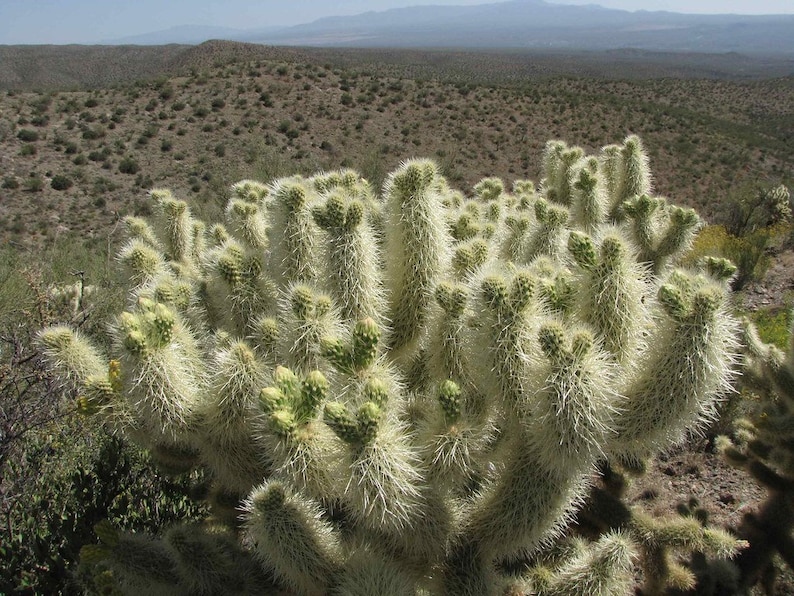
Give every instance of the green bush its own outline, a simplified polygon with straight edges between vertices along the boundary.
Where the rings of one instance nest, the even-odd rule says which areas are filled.
[[[685,261],[689,264],[693,264],[703,257],[712,256],[730,259],[738,269],[737,273],[732,282],[732,287],[736,290],[740,290],[751,282],[763,279],[771,261],[767,251],[770,240],[780,235],[781,230],[776,227],[757,229],[742,236],[734,236],[722,225],[710,225],[703,228],[695,239],[692,250]]]
[[[135,174],[140,171],[140,167],[137,161],[132,157],[124,157],[119,163],[118,169],[120,173],[129,174]]]
[[[38,175],[27,178],[24,183],[25,190],[29,192],[40,192],[44,187],[44,180],[40,177]]]
[[[56,190],[60,191],[70,189],[73,185],[73,181],[68,177],[60,174],[53,177],[51,183],[51,187]]]
[[[4,500],[0,513],[3,534],[0,540],[0,593],[84,594],[78,576],[79,549],[93,539],[93,526],[105,519],[135,532],[151,532],[175,522],[200,517],[204,510],[188,499],[192,478],[169,479],[155,473],[145,453],[102,430],[82,416],[67,414],[26,438],[21,456],[7,463],[4,476],[11,479],[7,494],[21,494],[21,498]]]
[[[788,349],[788,342],[789,332],[791,325],[792,313],[791,308],[787,307],[779,307],[761,308],[751,314],[750,318],[755,326],[761,340],[766,343],[772,344],[784,351]]]
[[[39,140],[39,133],[36,131],[28,129],[22,129],[18,132],[17,137],[18,139],[24,142],[34,142]]]
[[[12,190],[19,188],[19,180],[14,176],[8,175],[3,178],[2,186],[0,184],[0,188]]]

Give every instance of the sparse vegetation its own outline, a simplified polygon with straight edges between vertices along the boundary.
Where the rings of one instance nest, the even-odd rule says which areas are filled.
[[[542,148],[536,138],[564,137],[592,151],[632,130],[643,134],[656,175],[654,190],[693,207],[716,224],[721,200],[750,179],[766,185],[789,184],[792,161],[787,106],[794,104],[794,86],[789,79],[742,80],[653,78],[668,73],[669,66],[631,63],[624,80],[584,76],[584,65],[601,75],[595,58],[537,55],[533,58],[548,71],[521,70],[515,56],[483,53],[399,52],[384,59],[370,51],[312,51],[205,44],[194,50],[195,69],[132,84],[115,86],[100,93],[67,89],[56,94],[26,91],[0,97],[0,107],[13,105],[24,124],[4,136],[0,146],[20,157],[3,173],[24,180],[35,162],[41,171],[62,171],[65,154],[87,173],[81,180],[72,176],[78,203],[91,196],[90,185],[100,171],[119,188],[105,197],[108,211],[89,223],[79,209],[61,214],[62,225],[74,230],[111,224],[112,213],[126,212],[129,199],[125,176],[141,173],[180,192],[195,189],[184,173],[208,171],[222,179],[231,180],[225,170],[233,163],[239,177],[254,176],[261,146],[269,147],[286,158],[291,174],[349,165],[365,172],[377,186],[386,172],[417,152],[437,156],[445,176],[462,188],[485,176],[539,179],[538,160]],[[29,220],[41,212],[18,195],[20,189],[6,189],[5,204],[11,211],[0,231],[7,235],[16,212]],[[31,124],[47,105],[47,121]],[[227,49],[244,48],[229,61]],[[56,191],[47,184],[41,195]],[[693,66],[686,76],[700,72]]]

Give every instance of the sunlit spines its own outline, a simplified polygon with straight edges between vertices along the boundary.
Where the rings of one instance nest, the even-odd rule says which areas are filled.
[[[244,201],[261,205],[268,197],[270,193],[268,186],[257,181],[251,180],[242,180],[232,185],[230,189],[233,197]]]
[[[527,376],[530,365],[529,355],[532,332],[537,323],[533,295],[535,291],[535,281],[527,271],[509,272],[499,267],[484,271],[472,281],[471,296],[472,323],[474,334],[466,345],[467,358],[472,368],[472,376],[481,390],[497,395],[508,408],[518,407],[527,394]]]
[[[173,197],[169,191],[153,191],[149,194],[156,200],[156,208],[159,236],[163,242],[164,249],[170,259],[188,265],[193,265],[192,259],[193,231],[193,219],[188,206],[186,202]]]
[[[621,201],[630,200],[638,196],[647,195],[652,192],[652,180],[649,165],[649,161],[641,139],[635,135],[630,135],[624,141],[621,150],[621,167],[620,184],[618,193]]]
[[[231,199],[227,205],[226,210],[226,218],[232,232],[246,243],[248,247],[256,251],[264,251],[268,244],[268,236],[267,223],[261,207],[257,204],[240,199]]]
[[[107,360],[92,343],[78,332],[66,326],[55,326],[42,330],[39,334],[38,339],[44,349],[44,354],[53,370],[62,378],[68,380],[73,386],[77,386],[89,378],[96,376],[102,376],[107,370]]]
[[[317,279],[319,254],[317,229],[314,223],[311,211],[316,197],[303,179],[297,177],[276,180],[273,184],[270,192],[273,198],[270,226],[270,244],[271,251],[270,264],[274,278],[280,280],[282,286],[298,283],[311,283]]]
[[[660,287],[657,297],[666,317],[648,339],[649,350],[639,366],[638,377],[627,390],[627,399],[619,405],[620,411],[616,419],[618,433],[613,451],[630,456],[643,457],[648,451],[668,445],[712,418],[719,399],[730,391],[738,347],[738,325],[728,310],[725,287],[709,278],[675,270]]]
[[[279,579],[299,594],[306,596],[323,596],[327,593],[344,561],[344,555],[339,535],[329,522],[323,519],[321,508],[318,503],[292,491],[287,485],[278,481],[269,481],[254,490],[244,504],[244,528],[254,553],[267,567],[271,567]]]
[[[582,160],[574,170],[571,207],[573,222],[587,233],[594,233],[597,229],[607,218],[607,194],[599,168],[598,158],[591,157]]]
[[[387,285],[390,293],[389,316],[392,328],[388,343],[395,352],[408,355],[423,338],[423,331],[432,301],[436,279],[442,276],[448,266],[449,255],[449,239],[440,189],[443,185],[436,164],[429,160],[415,160],[406,162],[389,177],[384,187],[388,225],[387,230],[386,263]]]
[[[543,596],[622,596],[631,592],[634,583],[633,564],[637,556],[636,547],[626,533],[612,532],[603,536],[590,548],[566,561],[561,568],[555,570],[548,584],[538,591]]]
[[[529,445],[549,469],[560,468],[573,472],[602,455],[601,446],[612,435],[613,420],[620,397],[615,388],[616,367],[605,358],[586,330],[570,330],[557,323],[550,323],[541,327],[537,338],[547,362],[535,372],[537,386],[533,400],[527,407],[529,431]]]
[[[580,269],[581,280],[578,286],[581,290],[577,293],[578,311],[582,319],[592,325],[599,335],[604,348],[620,363],[629,369],[635,368],[639,356],[644,352],[646,334],[652,325],[649,307],[652,290],[646,281],[647,271],[636,263],[630,246],[617,229],[605,231],[598,247],[587,235],[572,231],[568,244],[569,250]]]
[[[205,383],[204,366],[196,339],[184,325],[180,317],[170,308],[142,297],[134,312],[125,312],[120,316],[114,329],[115,338],[122,352],[120,360],[124,383],[123,392],[125,400],[141,425],[141,431],[148,435],[148,439],[155,443],[162,441],[169,442],[186,440],[192,431],[193,415]]]
[[[519,262],[528,263],[538,256],[548,256],[554,258],[558,258],[565,246],[567,230],[566,226],[570,213],[566,208],[559,205],[550,204],[542,198],[534,203],[535,225],[531,232],[531,239]]]
[[[328,194],[324,202],[315,207],[312,212],[316,223],[326,231],[329,243],[327,252],[330,271],[326,279],[332,296],[339,307],[341,318],[346,321],[354,321],[367,317],[383,321],[385,306],[379,258],[379,249],[374,233],[365,217],[363,202],[339,189]]]
[[[257,410],[259,392],[265,384],[264,368],[245,341],[237,341],[215,351],[210,369],[211,377],[208,388],[194,412],[200,438],[198,442],[203,458],[213,472],[218,481],[236,491],[246,492],[261,481],[269,472],[269,457],[258,446],[254,440],[255,427],[251,424]]]

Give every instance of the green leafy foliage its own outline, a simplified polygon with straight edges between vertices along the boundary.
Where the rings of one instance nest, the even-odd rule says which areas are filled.
[[[770,264],[770,260],[767,249],[772,239],[778,238],[782,232],[780,227],[761,228],[746,232],[743,236],[736,236],[730,233],[724,226],[716,225],[710,225],[703,228],[695,240],[691,252],[687,257],[687,262],[694,263],[703,257],[712,256],[726,258],[736,265],[738,271],[732,281],[732,286],[736,291],[744,288],[749,282],[762,280]]]
[[[157,474],[146,455],[138,449],[107,433],[83,417],[71,413],[40,429],[26,439],[22,456],[9,462],[4,471],[4,493],[21,496],[10,500],[4,499],[2,508],[3,530],[0,542],[0,593],[79,594],[84,591],[78,573],[80,547],[93,540],[94,525],[106,519],[119,527],[138,532],[154,532],[175,522],[200,517],[205,510],[188,496],[196,478],[171,479]]]

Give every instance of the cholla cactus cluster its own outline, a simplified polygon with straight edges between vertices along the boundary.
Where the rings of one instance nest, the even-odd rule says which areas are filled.
[[[495,594],[524,589],[546,594],[620,594],[632,590],[637,535],[618,529],[591,543],[576,541],[524,578],[502,574],[502,562],[538,554],[558,540],[588,493],[598,461],[632,466],[707,421],[731,381],[736,342],[735,323],[725,305],[730,265],[713,259],[695,272],[674,267],[699,227],[697,215],[651,195],[651,176],[639,138],[631,137],[593,157],[557,141],[546,145],[541,185],[519,180],[508,191],[500,179],[484,178],[469,197],[451,189],[432,160],[409,160],[389,176],[379,197],[361,176],[349,170],[233,185],[224,225],[207,226],[167,190],[151,191],[157,214],[152,223],[128,217],[129,240],[118,255],[131,283],[128,308],[113,324],[114,352],[109,358],[67,327],[48,328],[40,336],[54,367],[77,386],[81,406],[147,448],[162,468],[178,474],[202,465],[213,480],[213,517],[204,524],[170,530],[159,540],[99,528],[101,543],[85,549],[85,558],[105,564],[123,592],[208,594],[256,592],[269,574],[295,594]],[[736,546],[725,538],[724,553]]]
[[[792,506],[794,495],[794,406],[794,332],[790,329],[788,350],[784,353],[777,346],[763,343],[751,322],[744,321],[743,387],[755,395],[754,407],[747,416],[736,421],[733,441],[726,437],[720,437],[718,444],[729,463],[748,471],[752,478],[768,490],[768,496],[758,509],[745,515],[737,533],[750,544],[735,561],[738,572],[738,588],[745,591],[760,581],[771,594],[779,571],[776,559],[782,560],[788,567],[794,569],[794,510]]]

